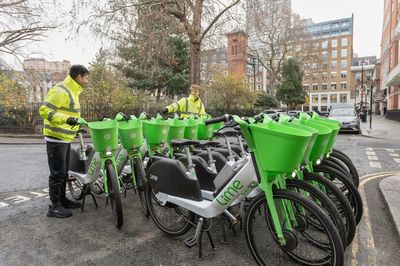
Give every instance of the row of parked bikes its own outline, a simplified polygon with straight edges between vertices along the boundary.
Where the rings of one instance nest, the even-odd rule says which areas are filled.
[[[89,129],[93,145],[85,146],[80,132],[80,147],[72,147],[69,188],[72,197],[78,200],[83,199],[82,210],[85,204],[86,196],[91,195],[97,208],[96,194],[105,194],[110,203],[115,224],[119,229],[123,224],[123,211],[121,198],[130,188],[138,194],[144,216],[150,216],[157,227],[166,234],[173,237],[185,235],[193,226],[195,234],[184,241],[188,247],[198,246],[198,256],[202,258],[202,237],[205,232],[213,250],[215,246],[210,231],[214,223],[219,223],[226,243],[225,223],[236,234],[235,227],[239,226],[244,232],[248,248],[258,265],[277,264],[285,254],[298,263],[309,265],[344,265],[344,251],[351,243],[355,235],[356,227],[362,217],[363,205],[358,189],[359,177],[356,169],[348,156],[333,147],[342,122],[320,117],[315,113],[300,113],[294,118],[282,114],[274,120],[264,113],[253,117],[242,117],[231,115],[207,119],[185,119],[157,117],[149,118],[144,114],[137,117],[120,113],[113,119],[91,122],[79,118],[79,124]]]

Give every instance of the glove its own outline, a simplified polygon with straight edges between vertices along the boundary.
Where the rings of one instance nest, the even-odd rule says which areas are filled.
[[[166,107],[162,109],[162,113],[164,114],[168,114],[169,112],[168,108]]]
[[[74,117],[69,117],[66,122],[67,124],[73,126],[77,124],[78,122],[78,118]]]

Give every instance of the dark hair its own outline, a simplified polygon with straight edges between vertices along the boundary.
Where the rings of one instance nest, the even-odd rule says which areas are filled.
[[[84,76],[85,75],[89,74],[89,72],[87,68],[82,65],[72,65],[70,69],[69,74],[71,77],[71,78],[75,80],[78,75]]]

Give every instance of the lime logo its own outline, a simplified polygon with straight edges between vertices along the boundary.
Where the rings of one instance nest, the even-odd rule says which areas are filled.
[[[104,137],[105,140],[107,140],[111,139],[111,135],[109,134],[105,134]]]
[[[162,134],[165,135],[167,134],[167,129],[163,129]]]
[[[191,132],[193,135],[195,133],[195,129],[192,129]]]
[[[131,135],[130,135],[132,139],[135,139],[137,135],[136,133],[131,133]]]
[[[243,196],[247,195],[252,189],[258,185],[258,183],[257,182],[253,182],[245,188],[243,185],[239,180],[235,180],[233,183],[222,192],[219,195],[216,199],[216,200],[219,204],[224,206],[225,205],[230,204],[232,200],[236,198],[238,194],[242,195]]]

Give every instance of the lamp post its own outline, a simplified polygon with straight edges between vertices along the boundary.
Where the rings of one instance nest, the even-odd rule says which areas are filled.
[[[364,75],[363,71],[364,73],[364,69],[363,67],[365,62],[363,58],[360,63],[362,67],[361,72],[361,79],[360,96],[360,109],[362,109],[363,105],[363,100],[364,86],[363,81]]]
[[[247,62],[247,64],[252,66],[253,68],[253,80],[254,78],[253,82],[254,90],[256,90],[256,61],[257,57],[252,54],[249,54],[249,59],[251,60]]]

